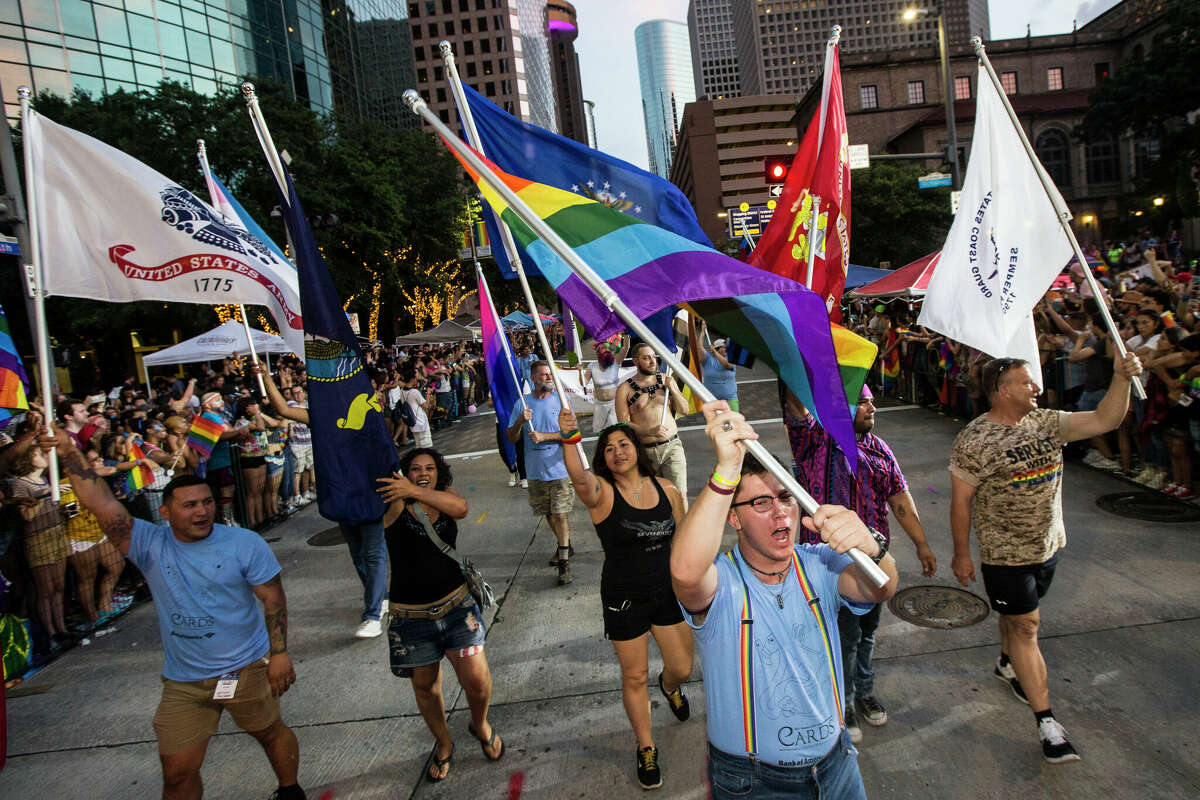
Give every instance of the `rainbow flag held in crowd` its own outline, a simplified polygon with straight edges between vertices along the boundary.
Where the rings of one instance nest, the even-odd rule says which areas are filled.
[[[227,427],[222,419],[217,415],[211,412],[206,412],[195,418],[188,432],[187,443],[206,460],[209,458],[221,435]]]
[[[872,342],[835,323],[831,323],[833,342],[844,391],[849,402],[856,403],[860,395],[870,369],[874,363],[878,350],[877,346]]]
[[[857,447],[835,351],[827,309],[822,298],[795,281],[749,265],[676,234],[641,221],[584,196],[503,173],[489,163],[491,170],[586,262],[639,318],[645,318],[671,303],[688,303],[720,334],[733,338],[770,367],[838,442],[853,469],[856,465]],[[522,221],[495,190],[464,163],[490,207],[497,212],[551,284],[595,339],[600,341],[625,326],[621,319],[594,294],[555,252]]]
[[[152,471],[148,466],[139,465],[126,473],[127,488],[130,493],[140,490],[151,484],[154,480]],[[132,462],[139,462],[146,458],[135,438],[130,444],[127,461]]]
[[[478,285],[484,360],[497,423],[502,429],[507,427],[513,408],[521,402],[521,390],[517,376],[519,372],[513,363],[512,356],[504,330],[494,306],[486,280],[481,271],[478,275]],[[516,445],[508,441],[507,436],[501,435],[498,439],[502,446],[501,455],[510,471],[516,469],[517,463]]]
[[[3,308],[0,306],[0,423],[11,417],[10,411],[28,410],[28,396],[29,384],[28,377],[16,349]]]

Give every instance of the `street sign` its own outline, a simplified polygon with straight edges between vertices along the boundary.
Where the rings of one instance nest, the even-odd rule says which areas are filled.
[[[857,145],[849,145],[848,152],[849,168],[852,170],[863,168],[867,168],[870,166],[869,151],[869,145],[865,144],[859,144]]]
[[[944,173],[934,172],[918,178],[918,185],[919,189],[934,188],[948,186],[952,185],[951,175]]]
[[[772,198],[777,198],[781,196],[783,189],[783,184],[774,184],[768,186],[768,196]]]
[[[950,198],[951,214],[954,215],[957,213],[962,192],[961,190],[955,190],[950,193]]]
[[[774,213],[774,208],[770,206],[750,206],[743,202],[737,209],[728,209],[731,234],[731,238],[737,239],[747,234],[753,236],[760,236]]]
[[[17,238],[0,234],[0,254],[16,255],[20,255],[20,251]]]

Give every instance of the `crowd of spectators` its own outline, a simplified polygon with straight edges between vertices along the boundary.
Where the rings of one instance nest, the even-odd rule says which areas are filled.
[[[308,407],[304,362],[289,355],[273,363],[269,396],[263,397],[249,359],[232,357],[216,362],[188,366],[182,374],[154,377],[149,388],[130,377],[115,387],[56,397],[52,415],[134,515],[158,523],[163,489],[172,477],[194,472],[210,483],[218,502],[218,521],[264,531],[317,498],[311,433],[307,425],[284,418],[276,406]],[[0,431],[0,632],[7,650],[24,654],[5,670],[10,677],[61,648],[113,630],[112,620],[133,602],[144,582],[107,540],[90,512],[77,506],[68,481],[61,481],[60,501],[52,500],[48,460],[33,443],[46,418],[39,396],[33,396],[30,409],[11,418]],[[376,345],[365,349],[364,361],[396,447],[429,441],[430,430],[452,426],[487,400],[487,381],[478,343],[401,348]],[[206,412],[221,418],[226,427],[209,454],[188,440],[194,419]]]
[[[1193,469],[1200,451],[1200,280],[1195,261],[1184,262],[1175,230],[1162,240],[1146,231],[1130,240],[1084,250],[1124,346],[1142,358],[1146,400],[1134,398],[1127,418],[1114,434],[1098,437],[1068,453],[1095,468],[1111,471],[1150,488],[1181,498],[1196,497]],[[920,303],[859,298],[851,303],[850,327],[879,344],[880,353],[870,381],[887,395],[936,408],[965,420],[988,411],[979,373],[988,355],[916,324]],[[1042,407],[1076,411],[1094,410],[1111,381],[1115,347],[1081,267],[1073,261],[1033,311],[1043,378]]]

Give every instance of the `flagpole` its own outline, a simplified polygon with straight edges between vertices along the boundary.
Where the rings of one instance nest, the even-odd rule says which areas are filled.
[[[39,382],[43,405],[44,419],[47,433],[54,434],[51,425],[55,411],[52,400],[51,373],[50,368],[52,356],[46,316],[44,282],[40,243],[39,219],[33,161],[29,138],[32,90],[23,85],[18,87],[22,133],[22,148],[26,180],[27,224],[29,235],[29,262],[26,266],[27,275],[33,287],[36,336],[35,344],[38,351]],[[49,455],[49,479],[53,501],[57,504],[60,498],[59,477],[59,466],[57,453],[52,451]]]
[[[666,365],[674,371],[703,402],[710,402],[716,399],[710,390],[689,371],[669,348],[657,338],[596,272],[513,192],[472,149],[466,146],[430,109],[414,90],[404,92],[404,102],[440,135],[448,146],[481,177],[508,205],[571,269],[605,306],[618,315],[631,331],[646,342]],[[789,470],[777,461],[766,447],[757,440],[743,440],[742,444],[798,501],[807,515],[815,514],[819,505],[796,480]],[[880,587],[887,583],[888,577],[866,554],[856,548],[852,548],[847,552],[866,576]]]
[[[808,239],[808,248],[806,264],[806,287],[811,290],[813,286],[813,269],[815,264],[816,248],[815,242],[819,228],[820,206],[820,195],[811,195],[812,200],[811,204],[812,212],[810,229]]]
[[[569,400],[559,375],[549,343],[513,238],[508,226],[497,216],[498,227],[507,256],[516,273],[524,294],[546,362],[551,372],[553,382],[563,407],[570,408]],[[480,154],[484,152],[457,70],[452,45],[447,41],[442,41],[439,45],[459,114],[471,144]],[[585,470],[589,465],[581,442],[576,447]]]
[[[211,169],[207,157],[205,140],[201,138],[196,140],[198,157],[205,180],[211,203],[215,210],[220,214],[220,203],[214,192],[215,186],[212,180]],[[238,303],[249,352],[253,364],[258,362],[258,357],[252,339],[252,334],[248,322],[248,318],[244,304]],[[256,373],[257,380],[260,387],[260,391],[263,398],[268,397],[262,374]]]
[[[984,68],[1014,128],[1048,198],[1055,211],[1062,228],[1071,245],[1074,255],[1095,298],[1101,315],[1119,356],[1124,358],[1127,351],[1106,303],[1101,289],[1092,272],[1070,225],[1071,214],[1036,155],[989,60],[981,37],[975,36],[970,39],[980,63]],[[1134,395],[1143,401],[1148,396],[1138,376],[1132,376],[1131,381]]]
[[[521,381],[515,370],[506,332],[494,305],[489,286],[483,273],[480,262],[475,257],[474,264],[477,275],[484,292],[501,344],[507,366],[518,392],[518,396],[523,409],[527,407],[522,389]],[[475,251],[474,233],[472,230],[472,246],[473,256]]]
[[[283,166],[259,106],[254,84],[250,82],[243,82],[240,88],[245,98],[253,129],[263,151],[267,158],[269,167],[280,190],[286,201],[287,195]],[[292,260],[295,261],[295,246],[291,239],[291,233],[285,224],[285,232]]]

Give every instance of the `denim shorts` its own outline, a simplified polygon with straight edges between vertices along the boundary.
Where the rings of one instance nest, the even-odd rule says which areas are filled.
[[[411,677],[415,668],[438,663],[446,652],[462,651],[474,647],[481,650],[486,636],[486,629],[479,609],[469,593],[457,607],[440,619],[422,619],[391,616],[388,632],[390,668],[397,677]]]
[[[848,734],[843,730],[839,740],[829,752],[809,766],[797,767],[781,767],[759,762],[753,762],[745,756],[735,756],[708,745],[708,774],[712,800],[749,797],[767,800],[784,800],[832,798],[839,800],[866,800],[866,795],[858,765],[858,752],[851,743]]]

